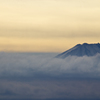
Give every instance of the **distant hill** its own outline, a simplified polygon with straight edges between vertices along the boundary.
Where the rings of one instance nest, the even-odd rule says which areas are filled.
[[[58,58],[65,58],[69,56],[93,56],[97,54],[98,53],[100,53],[100,44],[99,43],[95,44],[91,44],[85,43],[83,44],[78,44],[72,48],[56,56]]]

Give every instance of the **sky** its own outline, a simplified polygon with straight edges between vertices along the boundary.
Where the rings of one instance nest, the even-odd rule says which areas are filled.
[[[100,42],[100,0],[0,0],[0,51],[15,52],[61,52],[66,50],[72,47],[77,44],[86,42],[89,43],[96,43]]]

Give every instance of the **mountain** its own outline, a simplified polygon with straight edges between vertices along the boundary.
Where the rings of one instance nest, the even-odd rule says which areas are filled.
[[[79,57],[84,56],[93,56],[97,54],[98,53],[100,53],[100,44],[99,43],[95,44],[91,44],[86,43],[82,44],[78,44],[72,48],[56,56],[58,58],[65,58],[69,56],[81,56]]]

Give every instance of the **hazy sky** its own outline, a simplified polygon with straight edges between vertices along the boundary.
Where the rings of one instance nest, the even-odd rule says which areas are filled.
[[[21,51],[27,52],[25,51],[32,52],[61,52],[70,48],[78,43],[88,42],[89,43],[94,43],[100,42],[100,0],[0,0],[0,51]]]

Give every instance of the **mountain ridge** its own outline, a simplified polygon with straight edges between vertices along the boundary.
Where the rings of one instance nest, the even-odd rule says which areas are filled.
[[[78,44],[73,47],[70,49],[56,56],[56,58],[65,58],[69,56],[80,56],[78,57],[85,56],[93,56],[97,54],[98,53],[100,53],[100,43],[88,44],[89,43],[85,43],[81,44]]]

